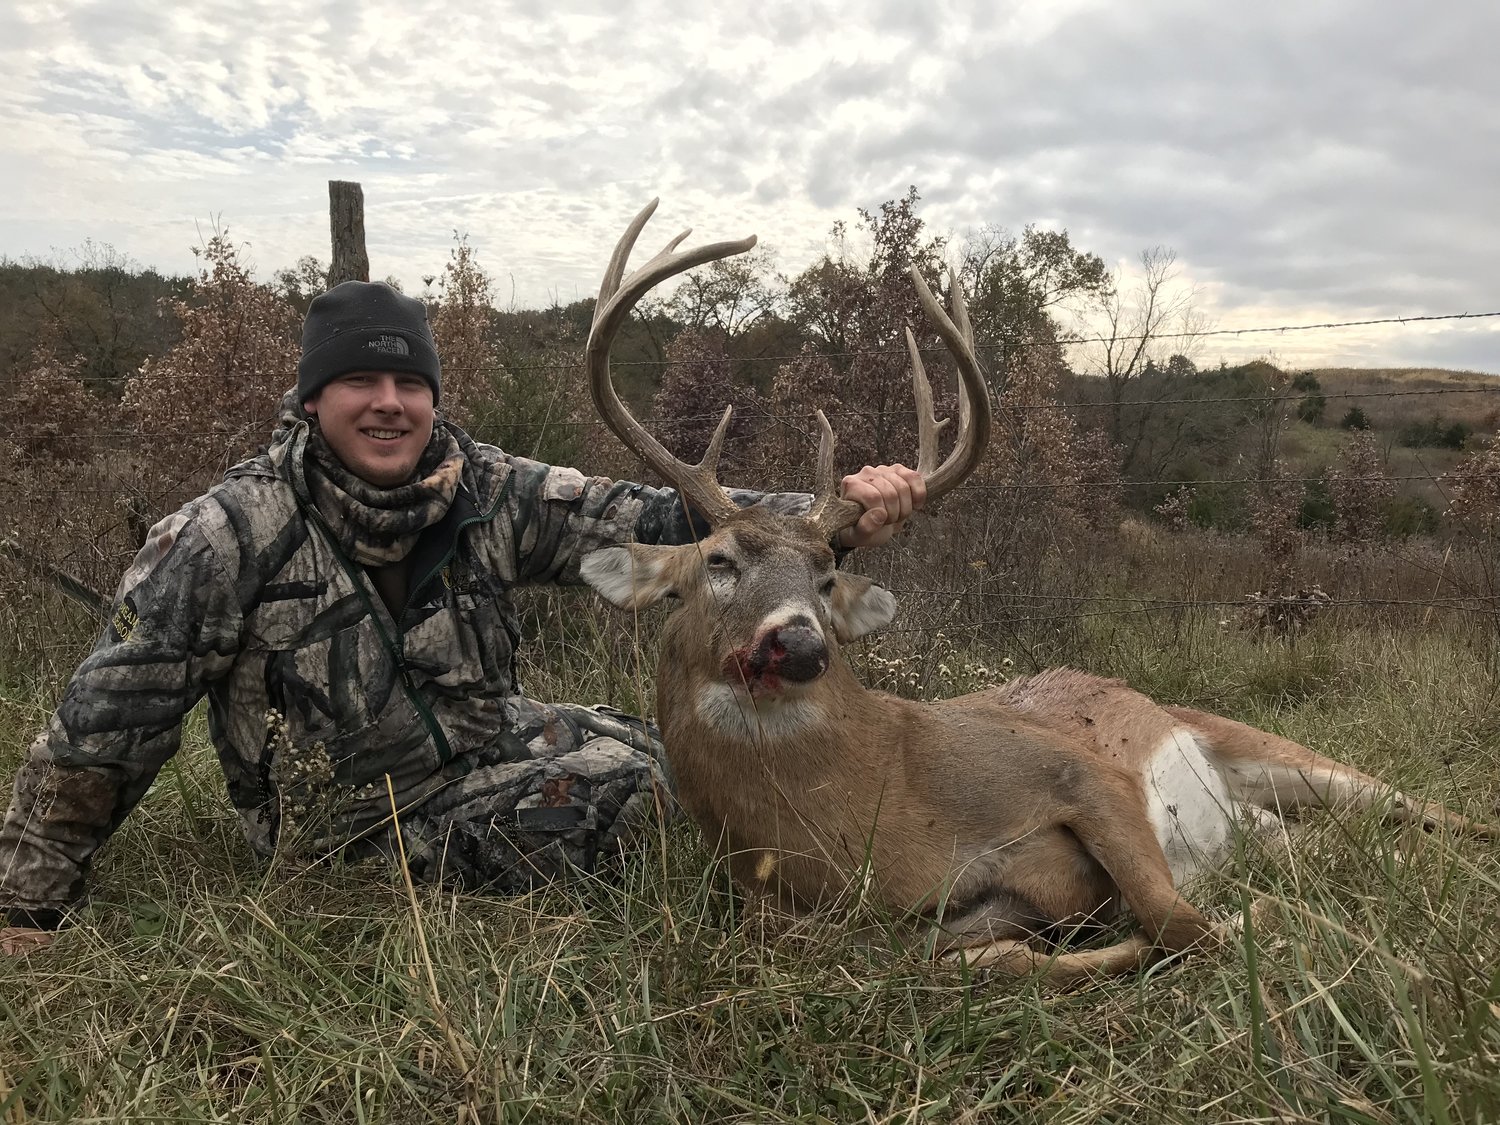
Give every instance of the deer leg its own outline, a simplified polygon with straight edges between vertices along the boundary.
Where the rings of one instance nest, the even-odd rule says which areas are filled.
[[[1023,941],[1007,940],[956,949],[944,955],[944,961],[965,963],[974,968],[992,968],[1008,976],[1026,976],[1039,971],[1048,983],[1066,987],[1101,976],[1126,974],[1143,968],[1160,956],[1149,941],[1137,936],[1101,949],[1050,953],[1033,949]]]
[[[1225,931],[1212,923],[1177,891],[1168,862],[1146,812],[1144,796],[1135,780],[1124,776],[1099,776],[1072,794],[1074,810],[1064,823],[1111,878],[1124,901],[1156,948],[1177,953],[1198,945],[1215,946],[1221,942]]]
[[[1498,828],[1452,812],[1439,803],[1413,797],[1376,778],[1313,751],[1297,743],[1220,716],[1184,708],[1169,708],[1170,713],[1203,736],[1202,743],[1228,782],[1235,799],[1279,813],[1306,807],[1381,808],[1388,823],[1419,825],[1428,829],[1443,828],[1485,839],[1500,838]]]

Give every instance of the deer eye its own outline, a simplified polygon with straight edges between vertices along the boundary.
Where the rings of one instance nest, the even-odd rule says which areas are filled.
[[[732,559],[722,552],[714,552],[708,555],[706,562],[709,569],[720,573],[732,573],[735,569],[735,565]]]

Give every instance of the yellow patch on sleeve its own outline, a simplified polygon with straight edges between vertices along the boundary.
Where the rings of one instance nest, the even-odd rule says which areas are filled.
[[[128,597],[116,609],[110,621],[114,632],[121,641],[128,641],[139,623],[139,617]]]

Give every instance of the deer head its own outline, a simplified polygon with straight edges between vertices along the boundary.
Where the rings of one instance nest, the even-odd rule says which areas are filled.
[[[591,393],[602,418],[627,446],[682,494],[713,529],[702,541],[682,546],[633,545],[596,552],[584,561],[582,575],[607,601],[635,610],[670,598],[680,606],[668,627],[667,647],[677,652],[692,648],[691,673],[710,692],[718,690],[727,704],[788,702],[806,695],[836,664],[837,642],[852,640],[888,623],[895,611],[895,598],[865,578],[835,570],[831,539],[858,520],[864,509],[841,497],[833,431],[821,410],[817,415],[821,432],[814,499],[806,517],[787,517],[759,508],[739,509],[716,480],[716,465],[733,410],[727,407],[700,464],[690,466],[671,455],[630,415],[613,388],[609,368],[609,345],[632,306],[654,285],[693,266],[750,250],[755,237],[674,252],[689,232],[683,232],[640,269],[625,277],[625,265],[636,239],[657,205],[655,200],[634,219],[617,246],[602,284],[586,354]],[[922,306],[955,359],[960,373],[959,435],[950,456],[938,465],[938,434],[943,424],[933,417],[931,390],[912,331],[906,332],[919,415],[919,470],[926,480],[929,502],[947,493],[977,466],[990,430],[989,394],[973,348],[972,334],[959,287],[954,285],[954,319],[950,319],[914,267],[910,273]]]

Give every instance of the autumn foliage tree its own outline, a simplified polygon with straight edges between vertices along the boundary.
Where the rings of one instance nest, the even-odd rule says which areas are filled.
[[[582,370],[582,334],[569,308],[500,312],[493,307],[494,283],[465,237],[458,236],[430,307],[435,340],[443,366],[443,415],[466,429],[477,440],[493,443],[513,453],[559,464],[573,464],[589,452],[584,436],[594,422]]]
[[[479,263],[473,248],[465,236],[458,236],[439,282],[439,297],[431,314],[433,333],[443,368],[442,413],[462,426],[473,422],[497,391],[504,395],[504,371],[499,359],[493,323],[492,282]]]
[[[299,326],[294,311],[267,287],[256,283],[227,230],[220,230],[197,252],[201,265],[187,298],[164,301],[164,313],[177,317],[182,329],[178,342],[160,356],[147,360],[127,382],[121,405],[122,416],[137,427],[144,440],[140,448],[141,481],[154,513],[160,515],[211,486],[227,467],[251,455],[266,442],[274,426],[283,394],[295,384],[299,349]]]
[[[1121,486],[1116,452],[1102,432],[1083,428],[1069,410],[1064,409],[1058,393],[1059,378],[1064,367],[1057,347],[1026,347],[1014,353],[1006,366],[990,449],[977,480],[1009,497],[1015,518],[1041,518],[1056,526],[1101,527],[1117,521]]]
[[[765,422],[752,453],[754,480],[766,486],[786,489],[809,488],[812,480],[811,469],[820,434],[814,415],[821,408],[835,430],[840,458],[846,467],[874,463],[876,443],[872,414],[862,409],[838,366],[814,344],[807,344],[800,355],[778,365],[767,401]]]
[[[826,396],[815,404],[831,415],[859,414],[868,420],[863,442],[852,437],[847,420],[835,425],[840,437],[839,463],[848,470],[864,462],[911,461],[916,450],[916,427],[904,333],[911,325],[920,347],[936,356],[942,352],[936,335],[922,312],[908,270],[914,265],[936,293],[946,288],[941,277],[945,239],[930,235],[916,209],[920,196],[913,186],[903,198],[885,202],[873,211],[860,209],[858,223],[852,233],[842,222],[833,228],[834,249],[790,282],[787,298],[788,316],[810,341],[810,355],[823,356],[833,377]],[[938,411],[951,411],[954,393],[952,380],[939,378],[947,366],[939,360],[930,363]],[[778,409],[791,396],[774,396]]]
[[[93,577],[76,566],[81,556],[98,556],[101,506],[94,501],[115,496],[108,472],[99,469],[107,463],[110,436],[106,419],[113,409],[87,390],[79,376],[86,363],[81,356],[61,360],[50,342],[37,347],[29,363],[14,375],[5,395],[11,418],[7,432],[0,434],[0,603],[19,606],[35,595],[28,582],[37,565],[48,567],[65,563],[81,575]]]
[[[755,389],[732,378],[730,359],[725,349],[721,332],[687,330],[678,334],[667,348],[667,364],[653,404],[653,432],[674,455],[686,461],[697,461],[702,456],[726,406],[735,407],[723,450],[723,465],[727,468],[745,465],[748,442],[756,435],[758,418],[763,412]]]
[[[31,362],[16,375],[5,396],[10,417],[9,431],[17,457],[47,463],[88,461],[100,447],[91,431],[98,429],[101,416],[110,412],[103,402],[86,389],[80,377],[84,364],[83,358],[62,359],[48,342],[36,349]]]

